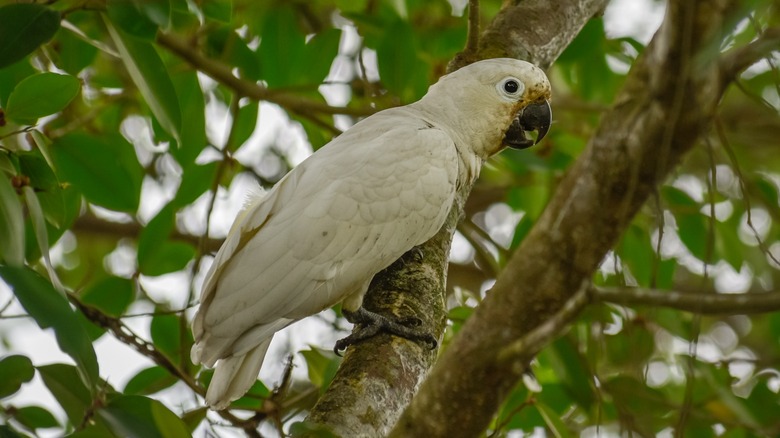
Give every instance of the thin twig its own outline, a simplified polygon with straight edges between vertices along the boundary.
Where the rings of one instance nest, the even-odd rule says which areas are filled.
[[[244,96],[256,100],[262,100],[275,103],[288,110],[305,116],[312,113],[331,114],[341,114],[355,116],[366,116],[376,113],[376,109],[362,108],[337,107],[306,99],[293,95],[271,90],[256,83],[236,77],[232,72],[230,67],[218,61],[207,57],[179,37],[169,33],[161,32],[157,34],[157,43],[183,59],[200,71],[233,90],[240,96]]]
[[[106,329],[119,341],[131,347],[163,368],[184,383],[194,392],[203,397],[206,391],[193,377],[178,367],[164,355],[151,343],[145,340],[136,334],[119,319],[106,314],[98,309],[83,303],[75,295],[69,294],[68,298],[85,317],[102,328]],[[227,410],[222,410],[217,413],[231,423],[234,427],[241,428],[249,437],[260,437],[257,427],[260,420],[254,417],[248,420],[240,419]]]
[[[723,147],[732,163],[732,167],[738,178],[741,193],[744,201],[747,218],[746,221],[748,226],[752,231],[760,249],[766,255],[780,267],[780,262],[769,249],[763,241],[760,236],[752,221],[752,210],[750,198],[746,185],[745,178],[742,172],[736,156],[727,137],[720,118],[717,115],[714,120],[717,134]]]
[[[525,368],[528,361],[534,356],[546,345],[558,336],[566,325],[572,321],[588,303],[589,282],[585,280],[581,285],[579,289],[561,308],[557,313],[523,337],[513,342],[500,350],[497,355],[496,362],[500,364],[514,362],[519,366]]]
[[[771,313],[780,311],[780,291],[757,293],[731,294],[698,293],[664,290],[636,287],[600,287],[592,286],[589,290],[592,302],[597,303],[599,302],[633,306],[642,305],[670,308],[684,311],[697,312],[703,315],[739,315]]]

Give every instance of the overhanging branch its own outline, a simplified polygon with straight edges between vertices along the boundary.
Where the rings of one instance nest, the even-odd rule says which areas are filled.
[[[613,288],[591,287],[589,293],[593,302],[600,302],[631,306],[640,305],[647,305],[657,307],[663,307],[709,315],[735,315],[768,313],[780,311],[780,291],[760,293],[725,294],[711,293],[695,293],[634,287],[619,287]]]
[[[378,110],[370,108],[359,108],[337,107],[313,101],[285,93],[271,90],[252,81],[241,79],[233,74],[230,67],[218,61],[207,57],[180,37],[170,33],[160,32],[157,36],[157,43],[183,59],[198,70],[206,74],[215,80],[230,88],[240,95],[256,100],[261,100],[277,104],[286,109],[297,114],[309,116],[313,113],[326,114],[339,114],[355,116],[367,116]]]

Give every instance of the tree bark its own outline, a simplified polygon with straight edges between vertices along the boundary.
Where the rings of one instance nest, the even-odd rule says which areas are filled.
[[[607,252],[615,243],[634,215],[668,173],[695,144],[710,122],[726,83],[719,69],[719,43],[735,1],[697,1],[677,0],[669,3],[664,23],[633,67],[612,109],[604,115],[600,127],[586,149],[566,175],[545,211],[497,280],[496,284],[441,357],[390,435],[396,437],[460,437],[477,436],[486,428],[499,406],[527,367],[527,361],[536,351],[530,351],[512,361],[498,360],[505,347],[538,327],[558,312],[592,275]]]
[[[327,427],[340,436],[386,436],[398,419],[436,359],[436,352],[410,341],[386,335],[380,335],[349,348],[331,385],[308,416],[307,421]],[[446,322],[445,291],[449,249],[456,226],[462,216],[464,202],[473,187],[462,185],[446,223],[436,236],[375,276],[363,304],[369,310],[402,317],[415,316],[422,320],[421,328],[441,338]],[[485,31],[477,54],[464,53],[456,57],[449,66],[451,71],[476,60],[491,57],[509,56],[528,60],[544,68],[548,67],[574,38],[589,19],[603,10],[608,0],[569,0],[554,2],[528,0],[504,7]]]

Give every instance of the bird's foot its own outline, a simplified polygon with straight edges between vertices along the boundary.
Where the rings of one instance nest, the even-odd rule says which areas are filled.
[[[383,332],[414,341],[428,344],[430,349],[435,349],[438,345],[437,341],[431,334],[417,329],[422,323],[421,319],[414,317],[400,318],[394,319],[369,311],[361,307],[356,312],[352,312],[345,310],[341,310],[348,321],[356,325],[356,327],[350,335],[345,338],[339,340],[335,343],[334,352],[338,355],[348,347]]]

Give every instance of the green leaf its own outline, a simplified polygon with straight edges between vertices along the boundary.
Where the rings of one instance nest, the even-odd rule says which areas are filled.
[[[107,13],[112,22],[117,25],[120,29],[129,35],[150,41],[153,41],[158,31],[158,26],[165,28],[169,27],[170,19],[170,4],[168,0],[108,0],[106,4]]]
[[[0,438],[27,438],[28,436],[21,433],[15,430],[8,425],[2,424],[4,425],[0,425]]]
[[[0,266],[0,275],[11,287],[16,297],[28,313],[41,328],[53,328],[59,348],[74,360],[78,368],[80,377],[88,388],[96,389],[99,380],[98,373],[98,365],[94,350],[85,328],[77,317],[65,298],[53,288],[50,283],[34,271],[28,268],[15,268],[7,266]]]
[[[745,250],[744,246],[740,240],[738,234],[741,220],[740,215],[734,214],[726,221],[722,222],[715,221],[715,248],[717,257],[723,259],[732,266],[735,271],[739,272],[745,259]]]
[[[335,372],[340,361],[331,354],[324,350],[316,349],[312,347],[308,350],[300,351],[307,363],[309,380],[323,392],[326,390],[335,375]]]
[[[689,212],[698,211],[700,206],[699,203],[692,198],[685,192],[677,188],[670,186],[664,186],[661,190],[663,200],[674,210],[684,210]]]
[[[40,151],[35,151],[31,152],[24,152],[18,153],[19,169],[21,174],[29,177],[30,181],[29,185],[38,191],[50,191],[59,188],[59,182],[54,173]]]
[[[708,249],[709,230],[711,222],[715,220],[699,213],[691,214],[679,214],[674,216],[677,223],[678,234],[683,243],[694,256],[703,261],[708,258]]]
[[[182,110],[182,118],[187,121],[187,129],[183,130],[178,148],[170,148],[170,152],[183,168],[187,168],[203,150],[207,146],[204,96],[197,77],[197,73],[189,69],[185,69],[172,76],[179,101],[179,105]]]
[[[627,265],[631,273],[641,286],[649,286],[651,277],[655,254],[654,249],[651,244],[650,237],[644,229],[633,223],[625,232],[619,246],[619,254],[624,264]]]
[[[593,405],[595,398],[592,387],[590,383],[592,380],[591,375],[584,360],[567,338],[560,338],[553,343],[550,348],[545,349],[540,356],[540,361],[544,357],[544,362],[548,362],[554,371],[559,380],[566,390],[577,403],[582,407],[587,410]]]
[[[121,316],[127,309],[133,301],[134,295],[133,282],[129,279],[111,276],[103,279],[89,286],[80,296],[81,302],[95,308],[108,315],[115,317]]]
[[[182,420],[158,401],[141,396],[131,395],[129,396],[119,396],[110,401],[107,405],[97,411],[97,415],[106,421],[113,432],[118,436],[153,438],[187,438],[191,436]]]
[[[156,347],[174,363],[181,363],[183,357],[189,362],[189,351],[193,341],[189,327],[178,315],[172,314],[158,314],[152,318],[150,330],[152,339]],[[183,340],[186,345],[181,345]],[[157,309],[161,311],[164,309]]]
[[[661,391],[649,387],[641,381],[626,375],[619,375],[603,382],[604,388],[612,397],[615,404],[621,412],[630,413],[637,420],[635,426],[642,435],[654,435],[662,427],[668,424],[666,417],[672,411],[677,412]]]
[[[305,50],[305,57],[308,61],[308,68],[302,70],[304,84],[319,84],[324,80],[330,71],[331,66],[338,53],[339,45],[341,38],[341,29],[330,28],[315,35],[306,43]]]
[[[36,73],[36,72],[27,60],[23,60],[4,68],[0,68],[0,107],[6,107],[8,98],[18,83],[24,79]]]
[[[414,82],[419,73],[415,67],[419,64],[414,37],[414,31],[409,23],[405,21],[398,20],[387,28],[380,44],[376,49],[379,74],[382,83],[389,91],[398,96],[405,102],[412,98]]]
[[[518,223],[516,227],[510,247],[512,249],[517,248],[527,235],[530,231],[534,223],[529,214],[525,214]]]
[[[56,427],[60,426],[55,417],[47,410],[39,406],[25,406],[17,409],[14,415],[15,420],[27,427],[31,429],[48,428]]]
[[[305,36],[299,29],[296,17],[292,8],[288,6],[280,6],[268,11],[264,25],[259,54],[264,79],[270,87],[276,88],[298,84],[297,76],[301,73],[305,52]]]
[[[69,182],[82,192],[89,202],[117,211],[135,212],[138,208],[143,172],[130,145],[121,136],[115,135],[106,139],[73,132],[57,139],[51,149],[60,179]]]
[[[27,77],[18,84],[9,97],[6,112],[8,118],[20,124],[34,125],[38,118],[59,112],[68,105],[79,92],[81,85],[79,80],[69,75],[62,75],[54,73],[44,72]]]
[[[61,364],[52,364],[38,367],[37,368],[39,373],[45,385],[62,407],[72,425],[79,425],[83,420],[85,413],[93,404],[92,397],[89,390],[84,385],[79,377],[79,373],[77,369],[71,365]],[[95,428],[103,431],[103,436],[111,436],[102,424],[102,420],[97,419],[100,423],[95,425]]]
[[[185,424],[189,432],[193,433],[204,419],[205,419],[208,412],[208,407],[202,407],[184,413],[181,417],[182,420]]]
[[[569,437],[571,435],[562,420],[561,415],[542,402],[536,402],[534,405],[544,420],[548,428],[552,431],[553,435],[557,438]]]
[[[5,5],[0,8],[0,52],[0,69],[20,60],[51,39],[60,27],[60,14],[40,4],[24,3]]]
[[[208,54],[213,57],[233,66],[238,67],[241,76],[255,81],[261,78],[260,64],[257,54],[249,48],[247,44],[231,26],[223,26],[208,34],[207,44]]]
[[[72,30],[66,29],[61,29],[54,40],[59,43],[55,45],[59,53],[59,66],[65,71],[72,75],[77,75],[94,61],[98,51],[98,49],[75,35]]]
[[[159,366],[154,366],[141,371],[131,378],[125,387],[123,392],[128,395],[148,395],[158,392],[175,384],[178,380],[165,369]]]
[[[29,358],[22,355],[11,355],[0,359],[0,373],[3,377],[0,381],[0,398],[10,396],[20,389],[23,383],[29,382],[34,376],[34,368]]]
[[[169,241],[169,236],[174,227],[175,219],[175,213],[173,205],[169,204],[160,211],[147,225],[140,234],[137,254],[139,267],[143,274],[153,276],[160,275],[182,269],[194,257],[196,252],[194,247],[188,243],[177,241]]]
[[[176,208],[180,208],[193,202],[210,188],[213,183],[217,168],[217,163],[213,162],[205,165],[198,165],[194,163],[184,169],[182,173],[182,181],[174,199],[170,204]]]
[[[64,289],[51,262],[49,251],[49,237],[43,212],[37,197],[33,189],[29,186],[22,187],[22,189],[32,227],[29,228],[34,232],[35,237],[40,253],[44,260],[44,266],[47,272],[49,279],[56,290],[64,293]]]
[[[254,131],[258,122],[259,102],[253,101],[239,109],[237,119],[234,123],[230,147],[233,152],[242,146],[247,141]]]
[[[4,175],[0,175],[0,260],[12,266],[22,266],[24,262],[25,243],[24,218],[19,197],[8,179]]]
[[[617,89],[618,82],[616,74],[610,69],[606,59],[607,51],[607,44],[603,19],[595,18],[588,21],[577,36],[560,56],[557,63],[564,67],[560,68],[568,83],[574,85],[574,89],[587,100],[598,100],[604,102],[609,102]]]
[[[636,365],[636,369],[641,369],[643,363],[649,359],[655,349],[655,344],[654,335],[638,320],[632,321],[624,321],[624,327],[622,332],[613,336],[605,336],[606,352],[611,362],[617,365]]]
[[[108,30],[134,83],[135,83],[155,117],[162,127],[180,143],[182,121],[181,112],[173,83],[159,55],[151,44],[128,35],[114,26],[110,20],[105,19]]]
[[[204,15],[209,18],[226,23],[230,23],[232,16],[232,0],[208,0],[210,1],[203,2],[201,7]]]

